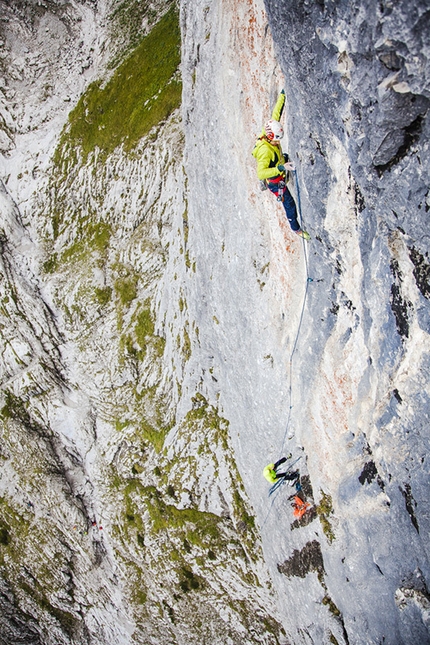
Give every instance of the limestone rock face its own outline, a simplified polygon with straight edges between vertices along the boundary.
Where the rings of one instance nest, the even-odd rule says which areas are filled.
[[[297,163],[303,216],[314,241],[308,246],[310,284],[295,369],[299,379],[301,427],[296,436],[305,449],[314,492],[319,503],[328,494],[334,504],[330,512],[333,534],[321,542],[328,591],[338,610],[345,632],[335,636],[338,642],[363,643],[396,642],[429,642],[427,610],[428,596],[428,516],[425,490],[428,485],[427,433],[429,409],[429,238],[428,234],[429,188],[429,20],[428,3],[416,3],[412,11],[407,3],[291,3],[274,1],[266,4],[276,51],[285,79],[290,157]],[[318,642],[316,623],[309,631],[314,642]]]
[[[239,643],[245,636],[255,643],[276,644],[284,635],[254,514],[236,465],[229,427],[217,397],[205,384],[197,318],[192,315],[198,249],[189,247],[190,216],[181,109],[181,33],[178,7],[173,2],[128,3],[104,2],[3,3],[3,110],[4,154],[1,164],[1,317],[0,626],[0,643],[50,644]],[[215,383],[211,368],[206,378]]]
[[[430,334],[428,71],[428,8],[425,3],[357,3],[203,0],[160,1],[0,1],[1,66],[0,171],[0,643],[38,645],[242,645],[362,645],[430,643],[428,467]],[[275,196],[259,190],[251,151],[282,87],[286,93],[283,147],[297,168],[288,182],[311,242],[294,235]],[[284,484],[271,498],[261,470],[288,452],[301,474],[302,496],[310,505],[301,519],[292,513],[292,489]]]

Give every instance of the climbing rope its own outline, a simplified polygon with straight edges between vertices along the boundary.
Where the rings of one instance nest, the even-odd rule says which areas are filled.
[[[306,241],[302,237],[306,278],[306,283],[299,320],[297,331],[289,358],[289,411],[285,430],[281,447],[280,454],[282,455],[291,419],[291,412],[293,405],[292,378],[293,374],[293,357],[296,350],[299,337],[302,325],[308,290],[309,285],[312,281],[309,275],[308,258],[306,245]],[[300,189],[296,170],[293,170],[297,196],[297,209],[299,217],[299,222],[302,229],[303,229],[303,221],[301,203]]]
[[[287,421],[282,443],[280,453],[282,455],[291,419],[291,411],[293,407],[293,392],[292,387],[293,365],[293,357],[296,350],[303,321],[305,307],[306,303],[309,284],[313,281],[309,274],[308,257],[307,253],[306,242],[304,238],[302,238],[304,257],[306,279],[306,283],[299,320],[297,331],[289,358],[289,409]],[[301,201],[299,184],[296,170],[294,170],[295,183],[297,196],[297,209],[299,217],[299,222],[302,229],[303,227],[303,220],[301,208]],[[280,487],[274,493],[265,518],[262,525],[262,529],[266,523],[276,498],[279,493]]]

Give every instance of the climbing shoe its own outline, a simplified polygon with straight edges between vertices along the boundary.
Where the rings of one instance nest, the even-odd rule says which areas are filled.
[[[296,231],[296,234],[306,240],[310,240],[310,236],[308,232],[301,229],[300,229]]]

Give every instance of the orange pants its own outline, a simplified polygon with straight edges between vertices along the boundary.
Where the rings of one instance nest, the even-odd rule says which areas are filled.
[[[310,506],[310,504],[306,502],[304,502],[301,498],[296,495],[292,504],[294,516],[298,518],[299,519],[304,515],[306,511]]]

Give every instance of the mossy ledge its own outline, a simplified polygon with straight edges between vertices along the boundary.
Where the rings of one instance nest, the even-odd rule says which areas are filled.
[[[316,508],[316,511],[319,517],[322,528],[329,542],[332,543],[335,537],[329,518],[333,513],[333,507],[332,500],[331,496],[325,493],[321,489],[321,498],[320,502]]]
[[[55,164],[61,167],[67,160],[69,151],[76,159],[76,149],[80,149],[83,162],[87,160],[89,154],[97,148],[100,156],[105,157],[122,144],[126,151],[131,151],[152,128],[168,118],[181,102],[182,85],[178,70],[180,62],[180,46],[181,40],[177,7],[174,5],[161,19],[121,65],[115,71],[106,85],[100,80],[91,84],[69,116],[69,121],[62,134],[54,158]]]

